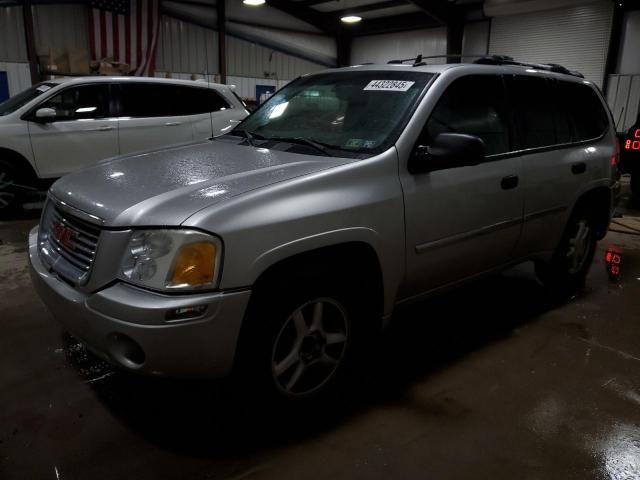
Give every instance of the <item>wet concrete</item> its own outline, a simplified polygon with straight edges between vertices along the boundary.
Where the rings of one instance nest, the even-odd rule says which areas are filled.
[[[640,479],[640,236],[611,232],[601,244],[584,293],[561,306],[549,301],[537,283],[530,266],[522,266],[438,298],[419,303],[399,313],[366,372],[353,379],[352,388],[331,407],[306,413],[265,413],[259,398],[252,399],[257,408],[237,403],[224,382],[186,382],[141,378],[115,371],[62,333],[31,287],[26,265],[25,237],[36,217],[0,224],[0,479],[115,479],[130,478],[257,479],[307,478],[550,479]],[[607,247],[613,245],[622,256],[620,276],[609,276],[604,259]],[[621,210],[625,216],[639,216],[627,197]]]

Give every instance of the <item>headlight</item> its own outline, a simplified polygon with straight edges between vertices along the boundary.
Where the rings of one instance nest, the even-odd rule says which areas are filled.
[[[159,290],[181,290],[209,288],[217,288],[221,250],[221,242],[217,237],[193,230],[147,230],[134,232],[121,262],[120,273],[122,280]]]

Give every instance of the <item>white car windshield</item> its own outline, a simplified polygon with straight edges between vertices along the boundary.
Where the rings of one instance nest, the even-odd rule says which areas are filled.
[[[53,83],[48,83],[40,83],[10,98],[4,102],[0,103],[0,116],[5,116],[14,112],[34,99],[52,88],[57,84]]]
[[[379,71],[366,70],[327,73],[300,78],[279,91],[237,127],[231,134],[246,137],[248,142],[255,144],[261,141],[278,141],[304,145],[313,154],[337,155],[346,152],[372,155],[383,151],[393,144],[406,124],[426,87],[434,75],[430,73],[420,72],[384,70]]]

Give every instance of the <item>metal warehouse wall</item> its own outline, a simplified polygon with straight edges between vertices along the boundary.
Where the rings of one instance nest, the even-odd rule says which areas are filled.
[[[443,27],[389,34],[365,36],[355,38],[352,45],[351,63],[355,64],[371,62],[376,63],[386,63],[390,60],[414,57],[419,54],[426,56],[446,54],[446,29]]]
[[[518,60],[543,63],[557,63],[582,72],[588,80],[602,86],[604,77],[608,50],[612,27],[613,3],[608,1],[599,1],[589,4],[568,8],[521,14],[496,17],[492,18],[489,53],[509,55]]]
[[[38,55],[47,55],[50,47],[88,49],[88,35],[87,6],[75,4],[57,4],[55,5],[36,5],[33,9],[35,41]]]
[[[162,21],[157,56],[157,70],[161,72],[196,74],[202,74],[207,71],[211,73],[219,73],[217,32],[164,15]],[[264,78],[266,72],[270,78],[290,80],[302,74],[326,68],[320,65],[249,42],[227,35],[227,75]],[[209,61],[207,66],[207,52]]]
[[[271,79],[291,80],[301,75],[326,68],[322,66],[299,58],[281,53],[254,43],[249,42],[227,35],[227,69],[229,75],[264,78],[267,73]]]
[[[640,54],[639,50],[640,44],[640,11],[632,11],[626,13],[624,18],[623,29],[621,37],[621,47],[618,60],[616,72],[620,74],[640,74]]]
[[[21,62],[27,62],[27,57],[24,30],[23,26],[22,7],[0,7],[0,61]]]
[[[219,72],[218,59],[218,49],[217,32],[164,15],[161,20],[161,27],[156,61],[157,70],[165,72],[186,73],[193,73],[202,74],[206,72],[213,73]]]

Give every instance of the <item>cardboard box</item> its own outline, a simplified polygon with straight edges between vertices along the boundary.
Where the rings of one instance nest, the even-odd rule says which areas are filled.
[[[68,50],[68,57],[69,63],[70,73],[87,75],[90,73],[89,62],[89,56],[87,51],[83,49],[73,48]]]
[[[66,49],[58,48],[49,48],[49,71],[54,71],[58,73],[70,73],[69,57]]]

